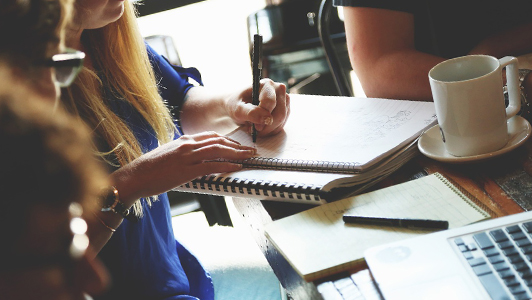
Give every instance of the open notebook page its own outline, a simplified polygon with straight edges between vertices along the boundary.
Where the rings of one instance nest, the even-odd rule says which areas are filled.
[[[461,226],[488,218],[488,214],[466,198],[437,173],[423,178],[323,205],[286,218],[275,221],[267,225],[266,232],[272,242],[304,279],[310,281],[348,269],[362,260],[364,251],[370,247],[427,233],[426,231],[387,227],[363,225],[343,224],[342,215],[347,212],[370,216],[378,216],[448,220],[450,228]]]
[[[286,124],[283,132],[273,136],[258,138],[256,144],[252,142],[250,134],[240,129],[228,136],[246,145],[256,145],[259,157],[304,161],[319,161],[349,163],[356,165],[358,170],[369,167],[372,161],[407,144],[436,121],[433,103],[416,101],[364,98],[291,95],[291,114]]]

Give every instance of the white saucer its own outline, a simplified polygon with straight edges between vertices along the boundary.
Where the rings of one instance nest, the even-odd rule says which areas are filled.
[[[504,154],[522,145],[529,137],[532,131],[530,124],[527,120],[519,116],[515,116],[507,121],[509,138],[508,142],[502,149],[489,153],[479,155],[460,157],[453,156],[446,151],[443,143],[438,124],[432,127],[421,136],[418,142],[418,149],[427,157],[440,161],[450,163],[464,163],[488,159]]]

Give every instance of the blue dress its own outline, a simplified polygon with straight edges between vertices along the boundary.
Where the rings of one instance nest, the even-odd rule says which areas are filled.
[[[211,278],[195,257],[176,240],[173,233],[168,196],[164,193],[149,207],[143,200],[143,217],[136,223],[125,219],[102,250],[99,255],[109,270],[112,277],[112,286],[110,292],[96,299],[214,299],[214,292]],[[148,46],[148,52],[159,83],[161,95],[171,106],[175,107],[174,111],[179,111],[184,101],[186,93],[193,86],[188,81],[188,77],[196,75],[193,70],[180,68],[170,65],[167,61]],[[145,153],[158,147],[158,142],[152,129],[137,111],[129,104],[112,96],[107,96],[111,109],[129,125],[139,142]]]

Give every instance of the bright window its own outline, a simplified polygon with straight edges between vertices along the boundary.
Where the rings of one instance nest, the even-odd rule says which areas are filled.
[[[167,35],[172,37],[184,67],[197,67],[202,74],[203,80],[206,86],[222,89],[232,88],[236,86],[251,85],[252,81],[247,24],[247,16],[259,10],[265,6],[265,0],[209,0],[139,18],[140,29],[143,36],[158,35]]]

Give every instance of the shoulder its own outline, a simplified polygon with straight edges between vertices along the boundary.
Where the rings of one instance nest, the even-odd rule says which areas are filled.
[[[183,102],[188,91],[193,85],[188,81],[189,77],[196,79],[187,72],[187,69],[172,65],[167,59],[158,53],[150,46],[146,44],[149,59],[159,88],[159,92],[163,99],[167,101],[171,105],[175,105],[179,106]],[[198,74],[200,82],[202,77]]]
[[[178,81],[187,82],[188,78],[184,76],[178,72],[178,67],[171,64],[167,59],[157,52],[149,45],[146,42],[146,48],[148,55],[149,60],[152,66],[154,72],[158,80],[168,81],[166,80],[172,81],[176,80]]]
[[[150,62],[155,70],[156,70],[166,63],[167,63],[165,59],[150,46],[149,44],[145,43],[148,56]]]

